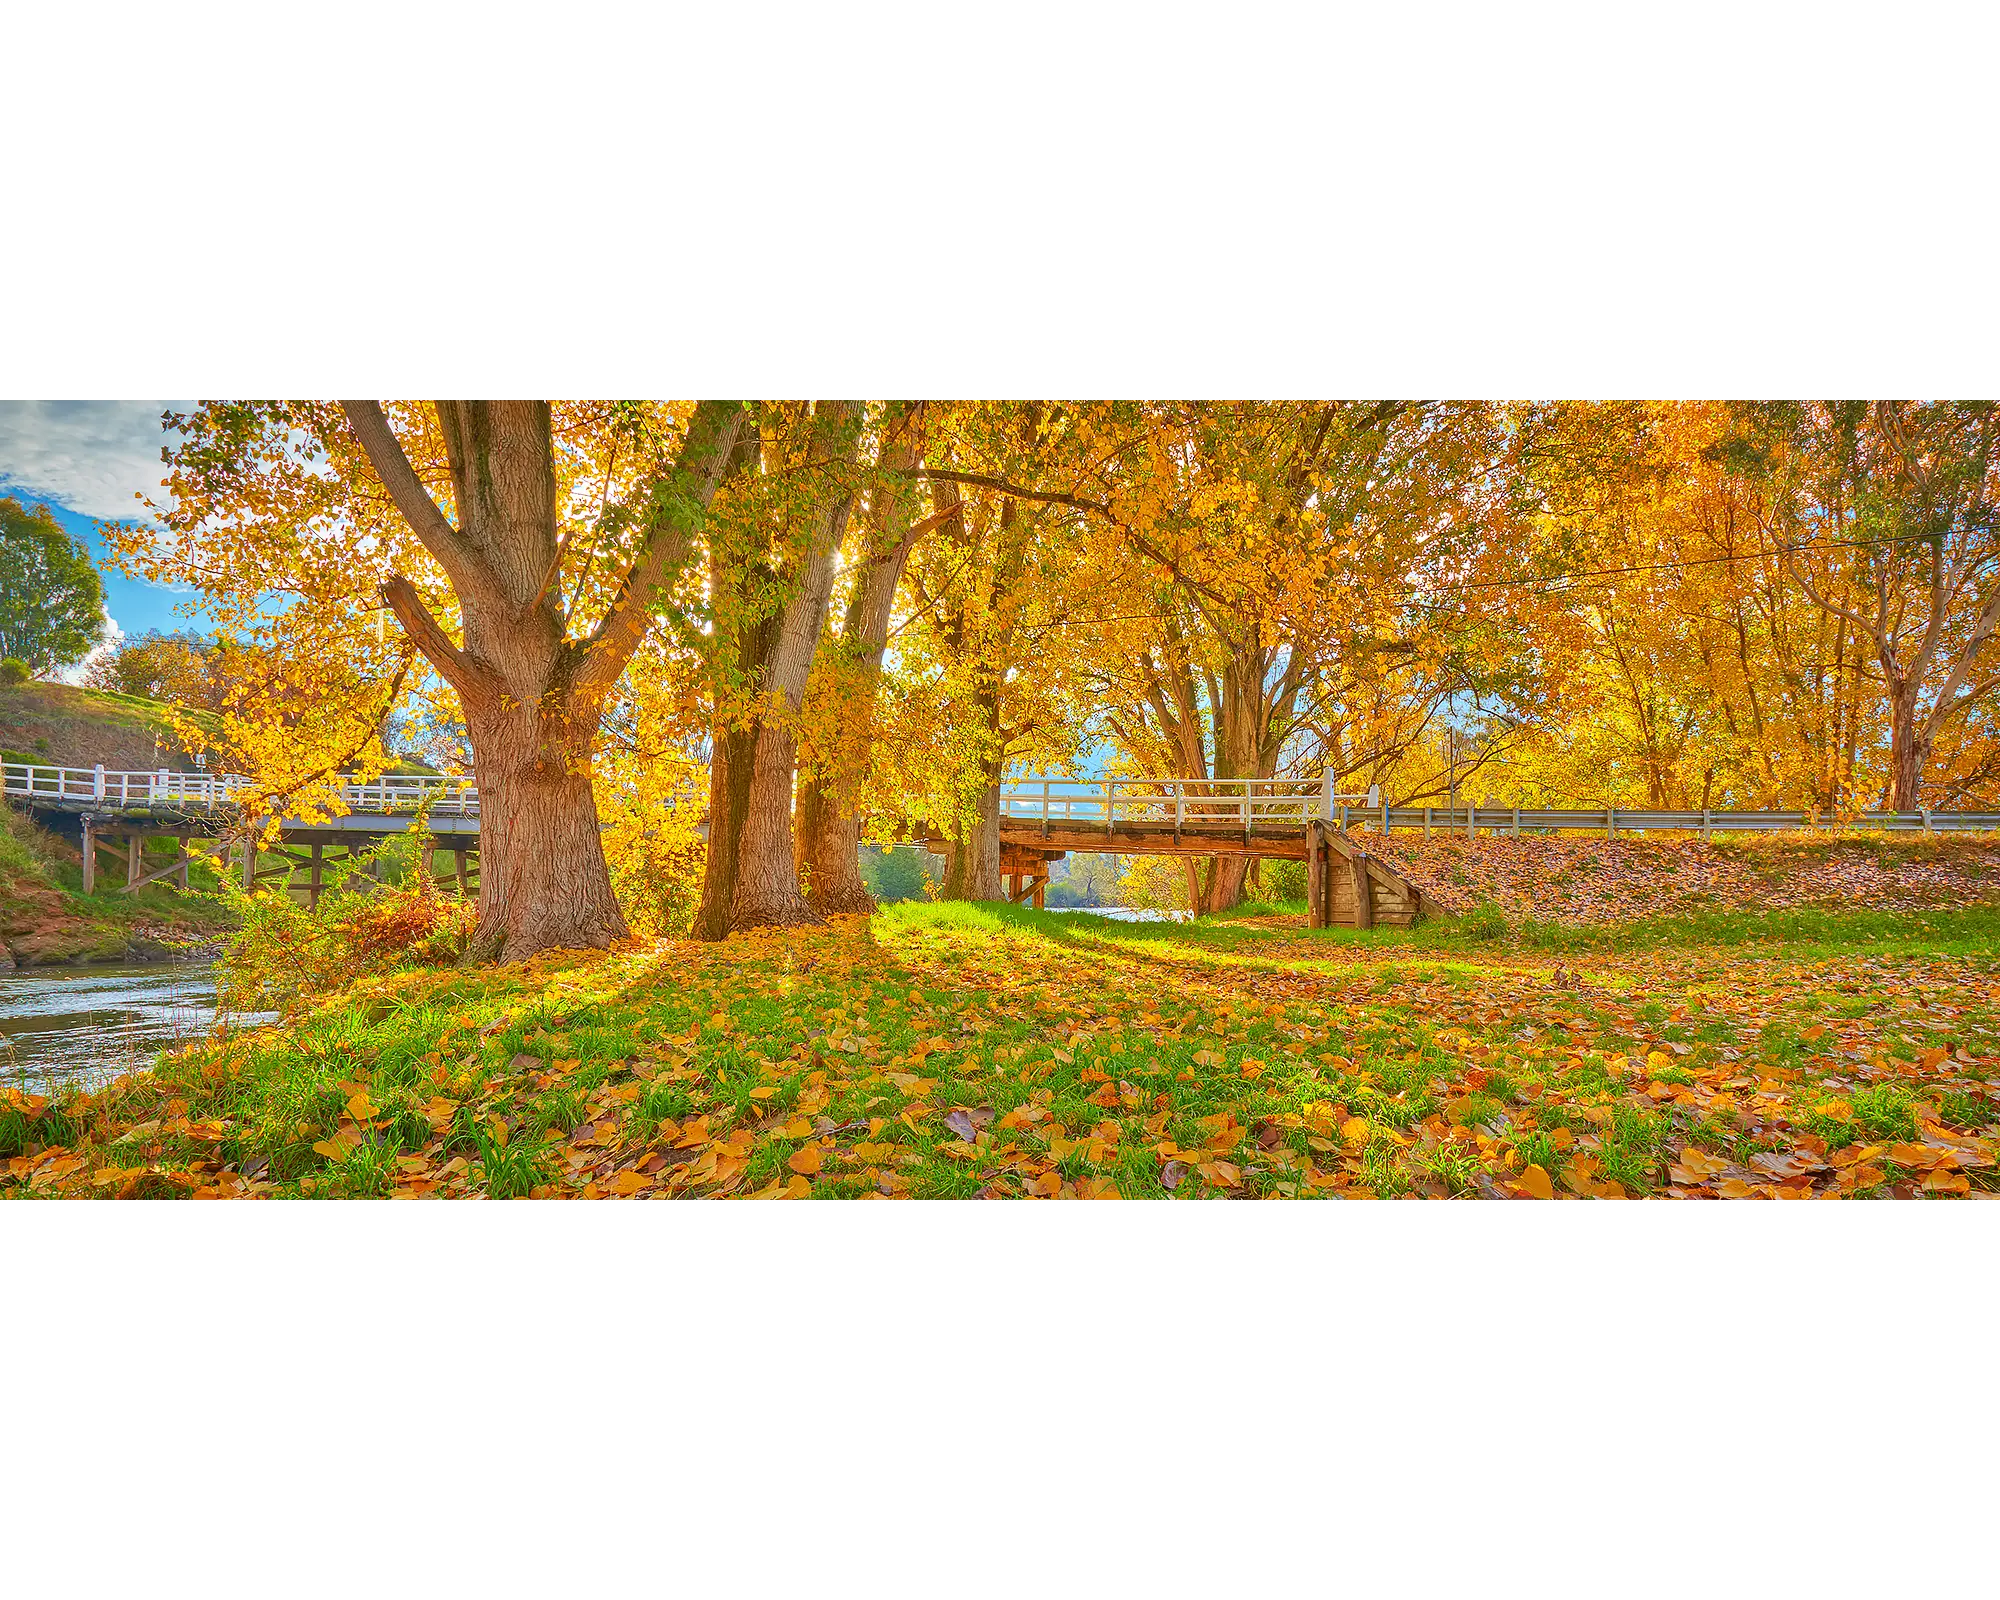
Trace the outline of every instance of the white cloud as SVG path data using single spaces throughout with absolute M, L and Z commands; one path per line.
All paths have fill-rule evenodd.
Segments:
M 162 446 L 173 441 L 159 426 L 163 410 L 191 410 L 190 402 L 122 401 L 0 401 L 0 488 L 20 496 L 49 499 L 84 515 L 110 519 L 145 519 L 147 515 L 134 491 L 159 501 L 165 469 L 159 458 Z

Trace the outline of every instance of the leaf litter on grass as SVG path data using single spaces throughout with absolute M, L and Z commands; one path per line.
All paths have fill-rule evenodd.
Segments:
M 1444 954 L 1361 937 L 1335 941 L 1290 927 L 1146 929 L 982 908 L 916 907 L 728 941 L 558 955 L 488 972 L 410 972 L 368 982 L 283 1027 L 208 1040 L 88 1097 L 0 1093 L 0 1192 L 11 1196 L 772 1198 L 1961 1197 L 1993 1193 L 2000 1068 L 1994 961 L 1961 954 L 1662 948 L 1556 959 L 1500 944 Z

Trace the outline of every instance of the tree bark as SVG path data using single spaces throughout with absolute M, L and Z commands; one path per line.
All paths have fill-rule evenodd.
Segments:
M 547 948 L 604 948 L 628 936 L 627 926 L 614 897 L 604 859 L 587 749 L 578 753 L 566 728 L 545 726 L 540 707 L 467 706 L 468 727 L 474 744 L 481 820 L 480 902 L 474 945 L 504 960 Z

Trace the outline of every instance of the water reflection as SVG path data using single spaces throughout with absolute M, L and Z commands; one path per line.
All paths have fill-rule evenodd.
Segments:
M 210 963 L 168 962 L 110 966 L 34 968 L 0 974 L 0 1079 L 40 1092 L 67 1085 L 93 1089 L 120 1073 L 148 1067 L 160 1051 L 207 1035 L 219 1020 L 249 1026 L 271 1020 L 266 1013 L 218 1013 L 215 977 Z

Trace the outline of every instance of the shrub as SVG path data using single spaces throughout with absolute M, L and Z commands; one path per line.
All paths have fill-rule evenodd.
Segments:
M 1307 898 L 1307 867 L 1304 861 L 1272 859 L 1265 861 L 1262 868 L 1263 898 L 1274 901 L 1299 901 Z
M 862 845 L 858 864 L 860 875 L 872 898 L 884 903 L 923 899 L 932 880 L 927 853 L 912 845 Z
M 474 906 L 443 897 L 428 874 L 417 873 L 410 884 L 351 890 L 339 885 L 311 911 L 282 894 L 248 895 L 235 887 L 224 888 L 241 912 L 242 926 L 218 965 L 231 1004 L 241 1008 L 286 1010 L 342 987 L 359 976 L 411 965 L 444 965 L 456 960 L 463 950 L 476 914 Z
M 32 677 L 32 671 L 26 662 L 17 657 L 7 657 L 0 660 L 0 687 L 12 688 L 25 683 Z

